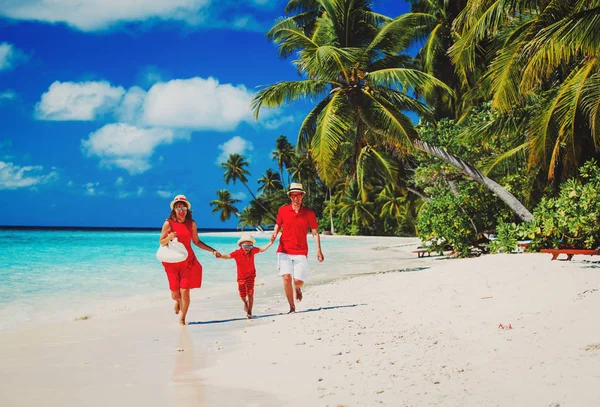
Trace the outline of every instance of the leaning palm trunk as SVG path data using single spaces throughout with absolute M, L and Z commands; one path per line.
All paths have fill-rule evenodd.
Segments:
M 247 189 L 253 198 L 254 202 L 256 202 L 260 207 L 264 209 L 267 215 L 275 222 L 276 222 L 276 217 L 270 212 L 268 208 L 267 208 L 259 201 L 258 201 L 256 197 L 252 191 L 249 187 L 244 181 L 243 184 Z
M 500 198 L 521 220 L 529 222 L 534 220 L 533 216 L 525 206 L 507 190 L 497 183 L 484 175 L 478 170 L 459 158 L 437 147 L 430 145 L 424 141 L 414 140 L 413 143 L 416 148 L 421 151 L 439 158 L 445 162 L 454 166 L 475 181 L 483 185 Z

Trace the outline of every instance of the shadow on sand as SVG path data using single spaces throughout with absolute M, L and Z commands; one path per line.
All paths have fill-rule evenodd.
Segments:
M 312 308 L 300 311 L 296 311 L 296 314 L 323 311 L 344 308 L 350 308 L 366 304 L 351 304 L 349 305 L 328 306 L 326 307 Z M 233 322 L 238 321 L 246 321 L 250 319 L 245 318 L 241 317 L 239 318 L 235 318 L 220 320 L 198 321 L 192 322 L 188 322 L 188 325 L 199 325 L 216 324 Z M 272 314 L 254 315 L 252 319 L 257 319 L 266 318 L 284 315 L 287 315 L 287 313 L 270 313 Z

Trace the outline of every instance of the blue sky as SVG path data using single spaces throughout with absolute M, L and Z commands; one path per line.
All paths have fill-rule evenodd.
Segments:
M 250 186 L 256 192 L 258 178 L 269 168 L 277 168 L 272 156 L 276 137 L 284 134 L 295 145 L 298 129 L 308 104 L 262 111 L 258 122 L 253 118 L 248 103 L 257 86 L 299 78 L 290 60 L 279 60 L 276 48 L 264 36 L 276 18 L 282 15 L 286 0 L 80 0 L 75 2 L 48 0 L 3 0 L 0 4 L 0 225 L 60 226 L 160 227 L 169 212 L 168 204 L 176 194 L 188 195 L 199 228 L 236 228 L 236 219 L 223 223 L 208 205 L 219 189 L 228 188 L 245 205 L 251 197 L 240 183 L 225 185 L 220 164 L 231 152 L 245 155 L 250 163 Z M 408 12 L 408 4 L 395 0 L 375 0 L 373 10 L 392 17 Z

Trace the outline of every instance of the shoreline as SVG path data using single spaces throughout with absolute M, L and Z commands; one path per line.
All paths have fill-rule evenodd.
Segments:
M 318 266 L 310 259 L 313 278 L 303 291 L 305 296 L 295 315 L 283 315 L 288 307 L 278 279 L 256 287 L 255 318 L 247 321 L 234 289 L 220 296 L 203 289 L 193 295 L 188 327 L 179 328 L 169 298 L 160 299 L 154 307 L 117 316 L 93 319 L 0 334 L 0 359 L 3 364 L 0 404 L 15 406 L 42 404 L 50 406 L 126 404 L 153 406 L 241 405 L 282 406 L 460 405 L 465 406 L 565 405 L 594 406 L 600 403 L 600 393 L 592 384 L 600 379 L 600 330 L 591 311 L 600 308 L 600 277 L 597 263 L 587 261 L 551 262 L 549 256 L 537 254 L 489 255 L 470 259 L 416 258 L 410 239 L 361 240 L 366 244 L 348 248 L 356 260 L 340 269 L 326 261 Z M 351 256 L 343 248 L 341 256 Z M 513 328 L 500 329 L 499 323 Z

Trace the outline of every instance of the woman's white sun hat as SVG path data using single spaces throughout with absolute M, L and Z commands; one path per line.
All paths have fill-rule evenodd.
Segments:
M 171 211 L 172 210 L 173 210 L 175 203 L 180 202 L 181 202 L 185 203 L 189 211 L 190 208 L 191 210 L 191 204 L 187 199 L 185 196 L 186 195 L 181 195 L 177 195 L 170 204 Z
M 305 192 L 301 183 L 291 183 L 291 184 L 287 193 L 288 195 L 294 192 L 301 192 L 299 193 L 305 194 Z
M 256 242 L 252 235 L 248 233 L 243 233 L 237 243 L 239 247 L 243 242 L 245 242 L 247 241 L 252 242 L 253 246 Z

